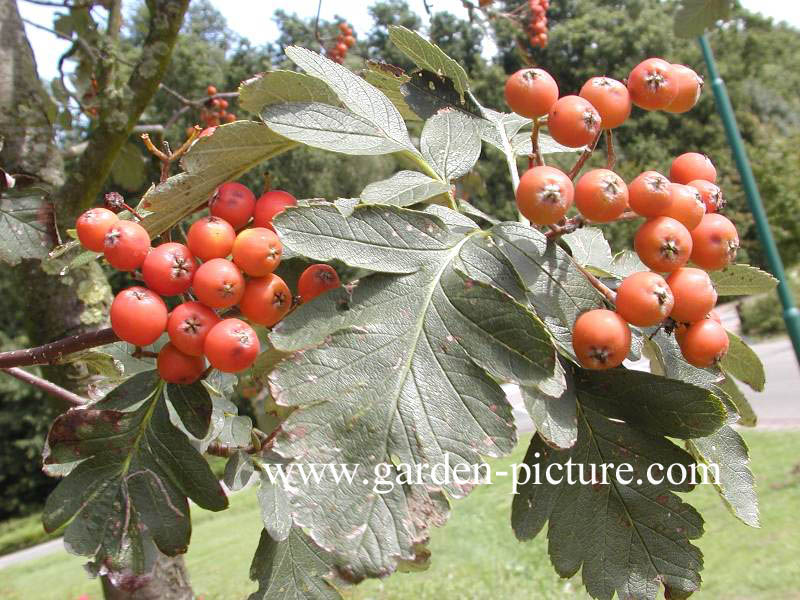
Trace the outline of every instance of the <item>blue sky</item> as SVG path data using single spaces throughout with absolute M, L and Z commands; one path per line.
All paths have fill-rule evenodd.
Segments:
M 225 16 L 231 29 L 258 45 L 277 38 L 278 30 L 271 17 L 275 10 L 282 8 L 288 12 L 295 12 L 302 16 L 313 16 L 317 11 L 318 0 L 274 0 L 270 1 L 236 0 L 211 0 L 212 4 Z M 26 29 L 37 60 L 40 76 L 49 79 L 56 75 L 58 57 L 67 49 L 68 44 L 48 33 L 26 24 Z M 372 23 L 367 11 L 368 2 L 336 2 L 322 0 L 322 17 L 330 19 L 338 12 L 352 24 L 357 32 L 369 30 Z M 786 0 L 766 2 L 762 0 L 742 0 L 743 6 L 780 20 L 784 20 L 800 29 L 800 3 L 795 0 Z M 54 9 L 18 0 L 22 17 L 48 27 L 52 26 Z M 447 11 L 462 16 L 467 16 L 461 0 L 428 0 L 428 4 L 436 11 Z M 426 20 L 423 0 L 408 0 L 411 7 Z

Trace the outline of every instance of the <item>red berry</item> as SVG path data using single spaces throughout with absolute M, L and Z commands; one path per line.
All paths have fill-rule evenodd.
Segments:
M 597 110 L 601 118 L 603 129 L 612 129 L 617 127 L 627 120 L 630 114 L 632 105 L 629 92 L 626 86 L 617 80 L 606 77 L 593 77 L 586 82 L 581 89 L 579 95 L 591 103 Z
M 725 201 L 722 195 L 720 188 L 713 183 L 705 180 L 694 180 L 686 184 L 698 190 L 706 208 L 706 213 L 717 213 L 724 207 Z
M 214 85 L 209 85 L 207 88 L 207 95 L 209 96 L 213 96 L 217 94 L 217 89 Z
M 315 264 L 306 268 L 301 275 L 298 281 L 298 294 L 303 302 L 307 302 L 327 291 L 339 287 L 340 281 L 338 274 L 330 265 L 324 264 Z
M 205 262 L 215 258 L 224 258 L 230 254 L 236 237 L 236 233 L 232 226 L 227 221 L 209 215 L 194 222 L 187 233 L 187 245 L 193 255 Z
M 221 371 L 231 373 L 242 371 L 252 365 L 260 352 L 260 343 L 256 334 L 252 327 L 239 319 L 228 318 L 223 320 L 212 328 L 206 337 L 204 344 L 204 353 L 213 367 Z
M 282 254 L 282 245 L 279 238 L 272 230 L 260 227 L 247 229 L 239 233 L 233 245 L 232 254 L 233 260 L 237 266 L 250 276 L 259 277 L 273 272 L 280 263 Z
M 143 279 L 148 288 L 163 296 L 172 296 L 184 293 L 190 288 L 197 264 L 194 258 L 187 247 L 182 244 L 169 242 L 159 245 L 148 254 L 141 267 Z
M 548 129 L 552 137 L 559 143 L 565 146 L 575 148 L 591 144 L 595 139 L 601 130 L 602 122 L 600 115 L 595 107 L 588 101 L 578 96 L 564 96 L 556 101 L 551 108 L 548 115 Z
M 111 266 L 120 271 L 134 271 L 141 266 L 150 249 L 150 237 L 146 230 L 140 225 L 133 221 L 119 220 L 107 233 L 104 239 L 104 256 Z
M 240 229 L 246 225 L 253 216 L 256 200 L 254 194 L 244 185 L 234 182 L 228 182 L 218 188 L 209 205 L 211 215 L 228 221 L 234 229 Z
M 641 261 L 651 269 L 658 272 L 670 272 L 680 268 L 688 262 L 692 247 L 692 241 L 690 233 L 680 222 L 668 217 L 657 217 L 644 223 L 638 230 L 634 239 L 634 248 Z
M 717 364 L 727 353 L 729 346 L 729 339 L 727 333 L 721 324 L 711 319 L 704 319 L 694 323 L 681 335 L 680 346 L 682 353 L 687 362 L 698 368 L 705 368 Z
M 695 106 L 701 94 L 703 83 L 703 79 L 693 70 L 686 66 L 678 64 L 673 64 L 672 66 L 678 85 L 678 93 L 675 98 L 665 109 L 667 112 L 676 113 L 685 113 Z
M 112 329 L 121 340 L 139 346 L 146 346 L 156 341 L 165 330 L 168 316 L 167 308 L 163 300 L 154 292 L 143 287 L 136 286 L 125 289 L 116 295 L 110 309 L 110 317 Z
M 201 356 L 203 352 L 203 344 L 206 336 L 212 327 L 220 321 L 219 316 L 211 309 L 199 302 L 192 301 L 180 304 L 170 313 L 167 324 L 167 332 L 173 345 L 183 353 L 192 356 Z
M 288 207 L 297 206 L 297 200 L 294 196 L 283 190 L 272 190 L 265 193 L 257 200 L 254 214 L 253 227 L 265 227 L 274 231 L 272 224 L 273 218 Z
M 581 176 L 576 185 L 574 197 L 576 206 L 583 216 L 594 222 L 609 222 L 618 218 L 628 207 L 628 190 L 624 181 L 613 171 L 605 169 L 594 169 Z
M 573 349 L 581 365 L 589 369 L 599 370 L 612 368 L 620 365 L 629 353 L 631 344 L 631 334 L 629 326 L 617 313 L 604 309 L 595 309 L 581 314 L 576 321 L 573 329 L 572 336 Z
M 565 173 L 555 168 L 546 166 L 536 166 L 524 173 L 520 181 L 516 194 L 516 201 L 520 213 L 533 223 L 539 225 L 549 225 L 554 224 L 563 218 L 573 201 L 574 189 L 572 182 Z
M 616 312 L 629 323 L 642 327 L 656 326 L 669 316 L 674 304 L 673 294 L 664 278 L 654 272 L 644 271 L 635 273 L 625 278 L 617 289 L 616 306 Z
M 168 343 L 162 347 L 158 354 L 157 361 L 157 368 L 161 379 L 169 383 L 182 384 L 190 384 L 198 380 L 205 370 L 205 359 L 201 356 L 192 356 L 185 354 L 178 349 L 171 343 Z
M 739 238 L 735 225 L 723 215 L 715 214 L 706 214 L 702 219 L 699 225 L 691 231 L 693 246 L 691 256 L 691 260 L 700 267 L 706 270 L 717 270 L 722 269 L 734 261 L 739 247 Z
M 650 58 L 637 65 L 631 72 L 628 78 L 627 86 L 634 104 L 646 110 L 661 110 L 669 106 L 675 99 L 678 93 L 679 85 L 678 79 L 672 65 L 661 59 L 655 58 Z
M 698 179 L 708 181 L 712 183 L 716 182 L 716 170 L 713 164 L 707 156 L 698 153 L 690 152 L 681 155 L 675 158 L 672 163 L 669 176 L 670 180 L 676 183 L 685 184 Z
M 241 272 L 238 267 L 228 260 L 220 258 L 215 258 L 201 265 L 197 270 L 194 277 L 192 288 L 197 299 L 208 307 L 215 309 L 227 308 L 238 303 L 244 293 L 245 282 Z
M 635 178 L 628 187 L 630 208 L 639 215 L 650 218 L 664 215 L 670 206 L 672 199 L 670 184 L 669 180 L 658 172 L 652 171 L 645 171 Z
M 682 223 L 685 227 L 691 231 L 699 224 L 705 213 L 705 205 L 699 193 L 696 188 L 686 185 L 670 183 L 671 202 L 669 206 L 662 216 L 670 217 Z
M 271 327 L 280 321 L 288 313 L 292 306 L 292 294 L 283 279 L 273 273 L 271 273 L 263 277 L 250 279 L 246 285 L 244 294 L 239 304 L 242 314 L 252 322 Z
M 715 306 L 717 299 L 717 293 L 707 273 L 703 270 L 689 267 L 683 267 L 670 274 L 666 280 L 674 296 L 674 306 L 670 317 L 678 323 L 691 323 L 702 320 Z
M 103 252 L 105 237 L 108 232 L 119 220 L 118 216 L 113 212 L 104 208 L 93 208 L 80 215 L 76 222 L 76 229 L 79 241 L 85 249 L 97 252 Z
M 530 118 L 536 118 L 547 114 L 552 106 L 558 99 L 559 90 L 557 84 L 551 75 L 542 69 L 534 68 L 526 68 L 516 72 L 507 79 L 504 90 L 505 99 L 512 111 L 522 116 Z

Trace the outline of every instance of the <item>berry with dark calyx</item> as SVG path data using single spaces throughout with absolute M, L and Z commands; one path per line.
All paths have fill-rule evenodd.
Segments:
M 292 295 L 285 281 L 273 272 L 263 277 L 250 279 L 246 285 L 244 295 L 239 303 L 239 307 L 243 315 L 252 322 L 271 327 L 280 321 L 288 313 L 292 306 Z
M 110 318 L 112 329 L 121 340 L 139 346 L 144 346 L 154 343 L 166 329 L 168 314 L 166 305 L 159 295 L 149 289 L 139 286 L 134 286 L 121 291 L 115 296 L 110 309 Z
M 516 72 L 507 79 L 504 90 L 505 99 L 512 111 L 522 116 L 530 118 L 536 118 L 547 114 L 558 99 L 559 90 L 557 84 L 551 75 L 542 69 L 536 68 L 526 68 Z
M 723 215 L 714 213 L 704 215 L 699 225 L 691 231 L 693 246 L 690 259 L 698 266 L 706 270 L 716 270 L 723 269 L 734 261 L 739 247 L 739 237 L 735 225 Z
M 253 216 L 256 200 L 255 196 L 249 188 L 237 182 L 227 182 L 219 187 L 212 198 L 209 204 L 211 215 L 226 220 L 237 230 L 245 226 Z
M 256 334 L 252 327 L 240 319 L 229 318 L 221 321 L 211 329 L 206 337 L 204 344 L 204 353 L 213 367 L 223 372 L 232 373 L 243 371 L 252 365 L 260 351 L 260 343 Z
M 674 64 L 672 65 L 678 85 L 678 93 L 673 101 L 664 109 L 668 112 L 679 114 L 687 112 L 695 106 L 701 95 L 703 84 L 703 80 L 694 70 L 684 65 Z
M 635 178 L 628 187 L 630 208 L 639 215 L 649 218 L 663 216 L 669 208 L 672 201 L 670 183 L 668 179 L 656 171 L 645 171 Z
M 681 335 L 679 344 L 684 358 L 690 364 L 699 368 L 705 368 L 710 367 L 720 362 L 729 349 L 729 339 L 727 333 L 722 325 L 714 320 L 709 318 L 692 323 Z
M 273 218 L 287 208 L 297 205 L 297 199 L 291 194 L 285 191 L 276 189 L 266 192 L 257 200 L 254 212 L 253 227 L 264 227 L 274 231 L 272 224 Z
M 234 263 L 247 274 L 254 277 L 261 277 L 273 272 L 280 263 L 282 254 L 282 245 L 279 238 L 272 230 L 260 227 L 247 229 L 239 233 L 233 245 L 232 256 Z
M 574 187 L 572 182 L 566 174 L 556 168 L 547 166 L 537 166 L 525 172 L 521 178 L 516 194 L 516 200 L 518 209 L 523 216 L 536 225 L 552 225 L 562 219 L 572 204 L 574 195 Z
M 206 365 L 204 357 L 200 356 L 191 356 L 182 352 L 171 343 L 166 343 L 159 352 L 157 358 L 157 367 L 160 377 L 168 383 L 181 384 L 187 385 L 193 383 L 199 379 L 206 369 Z
M 166 328 L 172 344 L 183 353 L 192 356 L 201 356 L 203 352 L 203 346 L 205 338 L 211 328 L 221 320 L 215 312 L 200 302 L 192 301 L 180 304 L 170 313 Z
M 554 103 L 548 114 L 548 129 L 554 140 L 565 146 L 575 148 L 591 144 L 601 131 L 602 120 L 598 111 L 590 102 L 579 96 L 564 96 Z
M 687 184 L 692 181 L 700 179 L 715 183 L 716 179 L 716 170 L 710 159 L 706 156 L 699 153 L 689 152 L 681 155 L 675 158 L 671 165 L 669 177 L 672 182 L 683 184 Z
M 657 217 L 644 223 L 637 231 L 634 238 L 634 248 L 641 261 L 652 270 L 658 272 L 672 272 L 682 267 L 688 262 L 692 249 L 692 239 L 690 233 L 684 225 L 674 219 L 667 217 Z
M 669 207 L 662 215 L 667 216 L 679 221 L 690 231 L 696 227 L 702 219 L 705 212 L 705 205 L 697 189 L 687 185 L 670 183 L 670 191 L 672 200 Z
M 655 326 L 665 320 L 671 313 L 674 303 L 674 298 L 672 292 L 664 278 L 656 273 L 645 271 L 633 273 L 633 274 L 625 278 L 617 289 L 616 304 L 616 312 L 629 323 L 636 326 L 645 327 Z
M 674 305 L 670 316 L 675 321 L 681 323 L 691 323 L 703 319 L 715 306 L 717 299 L 717 293 L 707 273 L 700 269 L 689 267 L 683 267 L 670 274 L 666 280 L 674 296 Z
M 187 236 L 187 246 L 194 256 L 204 261 L 208 261 L 215 258 L 224 258 L 230 254 L 236 237 L 236 233 L 232 226 L 226 221 L 217 217 L 209 216 L 196 220 L 189 229 Z
M 221 258 L 215 258 L 201 265 L 195 273 L 192 289 L 198 300 L 212 309 L 228 308 L 238 303 L 244 293 L 245 282 L 242 274 L 238 267 L 228 260 Z
M 603 129 L 609 129 L 616 128 L 626 121 L 630 114 L 632 105 L 629 92 L 626 86 L 619 81 L 606 77 L 593 77 L 586 82 L 581 89 L 579 95 L 591 103 L 596 109 L 600 115 Z
M 96 252 L 103 252 L 106 234 L 118 223 L 119 219 L 115 213 L 105 208 L 93 208 L 86 211 L 77 218 L 76 225 L 76 231 L 81 245 L 88 250 Z
M 169 242 L 155 247 L 146 257 L 141 267 L 143 279 L 148 288 L 163 296 L 172 296 L 184 293 L 191 287 L 193 277 L 197 267 L 197 263 L 189 250 L 184 244 Z
M 139 224 L 132 221 L 120 220 L 109 229 L 104 239 L 104 246 L 103 250 L 105 258 L 111 266 L 120 271 L 134 271 L 141 266 L 150 250 L 150 237 L 146 230 Z
M 621 316 L 612 311 L 604 309 L 595 309 L 581 314 L 576 321 L 573 328 L 572 337 L 573 348 L 580 364 L 585 368 L 597 370 L 608 369 L 619 366 L 629 353 L 631 344 L 631 332 L 629 326 Z
M 575 186 L 574 198 L 576 206 L 582 215 L 591 221 L 600 222 L 609 222 L 618 218 L 628 208 L 628 190 L 624 181 L 613 171 L 606 169 L 595 169 L 584 174 L 578 181 Z
M 706 208 L 706 213 L 718 213 L 725 205 L 725 201 L 722 195 L 721 189 L 715 184 L 705 180 L 697 179 L 686 184 L 695 188 L 700 194 L 700 196 L 704 203 Z
M 645 110 L 659 110 L 667 108 L 677 97 L 679 89 L 679 84 L 677 76 L 671 64 L 659 58 L 650 58 L 638 64 L 631 72 L 628 78 L 627 85 L 633 104 Z
M 334 268 L 326 264 L 315 264 L 306 268 L 299 278 L 297 287 L 298 293 L 302 302 L 308 302 L 328 290 L 336 288 L 340 286 L 340 280 L 338 274 Z

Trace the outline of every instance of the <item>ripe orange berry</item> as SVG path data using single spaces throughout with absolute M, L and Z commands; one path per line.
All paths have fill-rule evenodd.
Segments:
M 206 337 L 204 344 L 204 353 L 213 367 L 221 371 L 231 373 L 242 371 L 252 365 L 256 359 L 260 350 L 260 343 L 256 334 L 252 327 L 242 320 L 230 318 L 223 320 L 213 327 Z
M 674 298 L 672 292 L 664 278 L 654 272 L 644 271 L 635 273 L 625 278 L 617 289 L 616 306 L 617 313 L 629 323 L 642 327 L 656 326 L 669 316 L 674 304 Z
M 217 89 L 214 85 L 209 85 L 207 88 L 207 95 L 209 96 L 213 96 L 217 94 Z
M 254 214 L 253 227 L 264 227 L 274 231 L 272 223 L 273 218 L 288 207 L 297 206 L 297 200 L 294 196 L 287 192 L 282 190 L 272 190 L 265 193 L 257 200 Z
M 186 292 L 191 286 L 193 276 L 197 267 L 197 263 L 187 247 L 182 244 L 169 242 L 159 245 L 148 254 L 141 267 L 143 279 L 148 288 L 163 296 L 173 296 Z
M 629 326 L 621 316 L 612 311 L 604 309 L 595 309 L 581 314 L 576 321 L 573 329 L 572 336 L 573 349 L 581 365 L 589 369 L 599 370 L 612 368 L 620 365 L 629 353 L 631 344 L 631 334 Z
M 195 221 L 189 229 L 187 236 L 187 245 L 193 255 L 205 262 L 215 258 L 224 258 L 230 254 L 236 237 L 236 233 L 232 226 L 226 221 L 217 217 L 209 216 Z
M 356 42 L 355 37 L 351 35 L 348 35 L 344 37 L 344 43 L 347 48 L 351 48 L 355 43 Z
M 693 246 L 691 254 L 691 260 L 700 267 L 706 270 L 718 270 L 723 268 L 734 261 L 739 247 L 739 238 L 735 225 L 723 215 L 713 213 L 704 215 L 699 225 L 691 231 Z
M 666 281 L 672 291 L 674 298 L 674 305 L 670 317 L 678 323 L 691 323 L 702 320 L 715 306 L 717 299 L 717 293 L 707 273 L 700 269 L 689 267 L 684 267 L 675 271 L 668 276 Z
M 547 114 L 552 106 L 558 99 L 559 90 L 556 82 L 551 75 L 541 68 L 527 68 L 519 70 L 507 78 L 504 90 L 505 99 L 512 111 L 522 116 L 530 118 L 536 118 Z
M 675 98 L 664 110 L 673 113 L 685 113 L 695 106 L 700 97 L 703 85 L 703 79 L 693 70 L 685 65 L 673 64 L 672 66 L 678 85 L 678 93 Z
M 165 330 L 167 321 L 167 308 L 163 300 L 155 292 L 140 286 L 134 286 L 121 291 L 115 296 L 110 309 L 110 317 L 112 329 L 121 340 L 139 346 L 146 346 L 156 341 Z
M 157 362 L 157 368 L 161 379 L 169 383 L 184 384 L 190 384 L 196 382 L 206 369 L 204 356 L 192 356 L 185 354 L 179 350 L 171 343 L 166 343 L 158 353 Z
M 713 164 L 708 157 L 699 153 L 689 152 L 681 155 L 675 158 L 672 163 L 669 176 L 670 180 L 676 183 L 685 184 L 698 179 L 708 181 L 712 183 L 716 182 L 716 170 Z
M 595 169 L 586 173 L 580 178 L 575 186 L 574 200 L 578 209 L 584 217 L 596 222 L 609 222 L 618 218 L 628 207 L 628 189 L 624 181 L 613 171 L 605 169 Z
M 706 180 L 698 179 L 690 182 L 686 184 L 698 190 L 706 208 L 706 213 L 717 213 L 724 207 L 725 203 L 721 190 L 717 185 Z
M 696 227 L 702 219 L 705 212 L 705 204 L 696 188 L 686 185 L 671 183 L 670 185 L 671 201 L 670 205 L 663 215 L 679 221 L 690 231 Z
M 564 96 L 555 102 L 548 113 L 548 121 L 547 125 L 551 136 L 559 143 L 565 146 L 575 148 L 591 144 L 595 139 L 601 130 L 602 122 L 599 112 L 590 102 L 579 96 Z
M 141 266 L 150 250 L 150 237 L 146 230 L 139 224 L 133 221 L 120 220 L 108 230 L 104 240 L 104 256 L 111 266 L 120 271 L 134 271 Z
M 237 230 L 245 226 L 253 216 L 256 200 L 254 194 L 245 186 L 236 182 L 230 182 L 220 185 L 209 204 L 211 215 L 226 220 Z
M 79 241 L 85 249 L 97 252 L 103 252 L 105 237 L 108 232 L 119 220 L 118 216 L 113 212 L 105 208 L 93 208 L 86 211 L 77 218 L 76 225 L 76 229 Z
M 646 222 L 638 229 L 634 239 L 634 248 L 641 261 L 651 269 L 658 272 L 670 272 L 680 268 L 688 262 L 692 247 L 692 241 L 690 233 L 680 222 L 668 217 L 657 217 Z
M 679 91 L 679 83 L 675 71 L 670 63 L 658 58 L 650 58 L 638 64 L 631 72 L 628 78 L 627 86 L 633 103 L 644 110 L 659 110 L 664 109 L 674 101 Z
M 649 218 L 664 216 L 672 201 L 670 183 L 668 179 L 656 171 L 645 171 L 635 178 L 628 187 L 630 208 L 639 215 Z
M 343 22 L 339 24 L 339 28 L 341 32 L 345 35 L 349 35 L 352 31 L 349 25 L 348 24 Z
M 516 194 L 516 201 L 520 213 L 533 223 L 539 225 L 549 225 L 554 224 L 563 218 L 573 201 L 574 189 L 572 182 L 565 173 L 555 168 L 546 166 L 537 166 L 525 172 L 521 178 Z
M 619 81 L 606 77 L 593 77 L 586 82 L 581 89 L 579 95 L 591 103 L 596 108 L 601 118 L 603 129 L 614 129 L 626 121 L 630 114 L 632 105 L 629 92 L 626 86 Z
M 282 254 L 282 245 L 277 235 L 269 229 L 259 227 L 244 230 L 237 235 L 232 251 L 233 262 L 249 276 L 260 277 L 273 272 L 280 263 Z
M 212 327 L 220 321 L 219 316 L 211 309 L 199 302 L 190 301 L 180 304 L 170 313 L 167 324 L 167 332 L 173 345 L 183 353 L 192 356 L 201 356 L 203 352 L 203 344 L 206 336 Z
M 338 274 L 330 265 L 324 264 L 315 264 L 306 268 L 301 275 L 298 281 L 298 294 L 303 302 L 307 302 L 327 291 L 339 287 L 340 281 Z
M 704 319 L 694 323 L 681 335 L 680 346 L 683 356 L 689 364 L 699 368 L 706 368 L 718 363 L 727 353 L 729 346 L 729 339 L 727 333 L 721 324 L 711 319 Z
M 271 327 L 280 321 L 288 313 L 292 306 L 292 295 L 285 281 L 274 273 L 270 273 L 263 277 L 250 279 L 246 285 L 244 294 L 239 304 L 242 314 L 252 322 Z
M 215 258 L 201 265 L 195 273 L 192 288 L 197 299 L 208 307 L 215 309 L 227 308 L 238 303 L 244 293 L 245 282 L 241 272 L 238 267 L 228 260 L 220 258 Z
M 225 115 L 224 121 L 227 123 L 231 123 L 237 120 L 236 114 L 232 113 L 227 113 L 229 114 Z

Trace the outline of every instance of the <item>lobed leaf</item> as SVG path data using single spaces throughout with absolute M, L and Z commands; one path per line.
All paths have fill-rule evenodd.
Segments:
M 338 98 L 324 82 L 309 75 L 292 71 L 276 70 L 259 74 L 245 81 L 240 85 L 238 103 L 243 109 L 253 114 L 260 114 L 264 107 L 276 104 L 289 103 L 312 102 L 333 105 L 338 104 Z
M 452 110 L 446 110 L 438 113 L 426 121 L 421 134 L 420 147 L 423 158 L 429 163 L 444 181 L 450 181 L 458 178 L 470 171 L 477 161 L 481 152 L 481 142 L 473 118 Z
M 420 117 L 410 108 L 404 97 L 402 86 L 410 81 L 411 77 L 400 68 L 389 64 L 368 60 L 366 69 L 362 74 L 365 80 L 381 91 L 395 106 L 406 121 L 420 121 Z
M 732 264 L 721 270 L 710 272 L 710 276 L 719 296 L 729 296 L 748 295 L 769 292 L 777 286 L 778 280 L 768 273 L 750 265 L 742 264 Z

